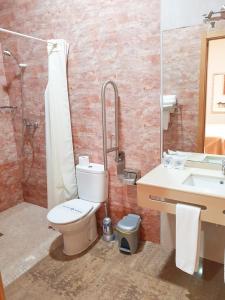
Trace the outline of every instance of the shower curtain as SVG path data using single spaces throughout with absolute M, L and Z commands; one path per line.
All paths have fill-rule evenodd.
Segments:
M 67 61 L 69 46 L 67 42 L 63 40 L 50 40 L 47 48 L 48 52 L 48 82 L 45 93 L 45 111 L 46 133 L 46 149 L 47 173 L 48 210 L 52 208 L 58 204 L 77 197 L 77 187 L 75 173 L 75 167 L 72 138 L 70 112 L 67 83 Z M 56 46 L 55 46 L 51 43 L 56 43 Z

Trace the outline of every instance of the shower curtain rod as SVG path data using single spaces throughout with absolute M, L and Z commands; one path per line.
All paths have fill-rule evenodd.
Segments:
M 56 46 L 56 43 L 51 42 L 43 39 L 37 38 L 29 35 L 18 33 L 20 32 L 16 32 L 2 28 L 0 28 L 0 32 L 8 33 L 14 35 L 27 38 L 32 39 L 43 42 L 52 44 L 52 45 Z

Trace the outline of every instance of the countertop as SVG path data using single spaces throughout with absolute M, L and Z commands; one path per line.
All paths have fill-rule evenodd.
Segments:
M 218 191 L 212 191 L 211 189 L 203 188 L 199 188 L 194 186 L 190 186 L 182 183 L 192 174 L 214 177 L 216 178 L 220 178 L 225 180 L 225 176 L 223 175 L 221 171 L 217 170 L 205 169 L 189 167 L 185 167 L 184 169 L 180 170 L 176 169 L 166 168 L 161 164 L 149 172 L 144 176 L 137 181 L 137 185 L 142 185 L 158 187 L 160 188 L 173 190 L 186 192 L 194 194 L 205 195 L 225 199 L 225 194 Z

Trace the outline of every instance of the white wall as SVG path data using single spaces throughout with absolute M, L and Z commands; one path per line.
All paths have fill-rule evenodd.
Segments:
M 204 21 L 202 15 L 209 12 L 211 10 L 216 11 L 220 9 L 225 2 L 224 0 L 161 0 L 161 26 L 162 30 L 166 30 L 183 27 L 191 26 L 200 24 Z

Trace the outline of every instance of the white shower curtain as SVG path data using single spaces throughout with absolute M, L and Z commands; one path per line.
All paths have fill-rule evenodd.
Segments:
M 77 197 L 77 187 L 75 173 L 75 168 L 73 148 L 71 126 L 70 109 L 69 104 L 67 82 L 67 62 L 69 46 L 67 42 L 63 40 L 49 40 L 58 45 L 54 47 L 50 42 L 48 45 L 48 82 L 45 93 L 45 111 L 46 133 L 46 149 L 47 171 L 48 210 L 60 203 Z

